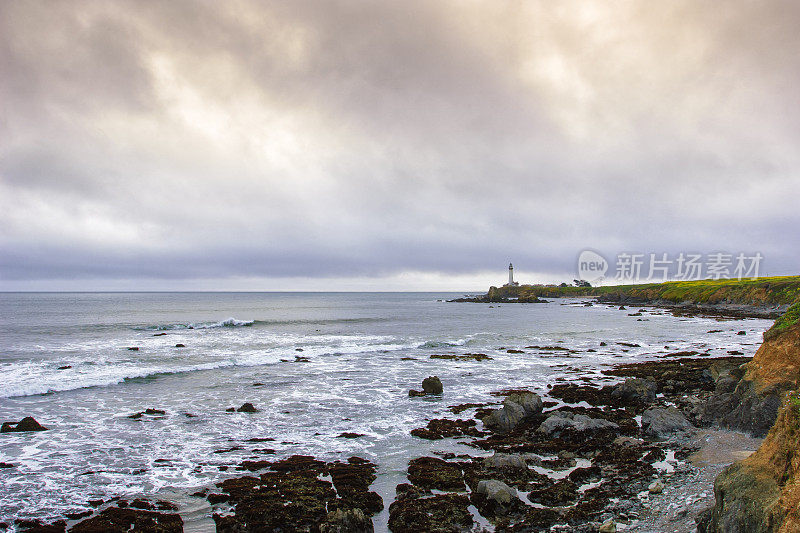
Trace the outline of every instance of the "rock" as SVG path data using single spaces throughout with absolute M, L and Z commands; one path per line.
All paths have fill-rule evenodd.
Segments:
M 147 408 L 146 410 L 128 415 L 128 418 L 136 420 L 142 419 L 144 415 L 156 417 L 162 417 L 166 415 L 166 413 L 164 410 L 151 408 Z
M 70 533 L 126 533 L 132 531 L 167 533 L 183 533 L 183 521 L 177 513 L 161 513 L 156 511 L 117 507 L 109 507 L 98 515 L 79 522 L 70 529 Z
M 746 331 L 741 330 L 737 332 L 738 333 L 736 334 L 741 336 L 746 335 Z
M 552 507 L 570 505 L 578 498 L 577 485 L 572 481 L 568 479 L 562 479 L 551 485 L 529 491 L 528 500 L 533 503 Z
M 664 491 L 664 486 L 662 482 L 658 480 L 656 480 L 649 485 L 648 488 L 649 493 L 654 494 L 659 494 Z
M 598 530 L 599 533 L 616 533 L 617 529 L 615 519 L 609 519 L 602 524 Z
M 642 445 L 644 441 L 641 439 L 625 436 L 620 436 L 613 440 L 613 444 L 617 446 L 638 446 Z
M 511 469 L 512 470 L 527 470 L 528 468 L 525 460 L 520 454 L 509 454 L 496 452 L 491 456 L 485 458 L 482 463 L 485 468 L 495 470 Z
M 473 523 L 473 515 L 469 510 L 470 500 L 466 495 L 458 494 L 438 494 L 431 497 L 424 497 L 413 487 L 402 484 L 397 487 L 398 498 L 388 507 L 390 511 L 388 525 L 389 530 L 395 533 L 407 533 L 428 532 L 445 533 L 463 531 L 469 531 Z
M 308 456 L 297 455 L 266 465 L 270 469 L 256 477 L 252 475 L 224 480 L 216 484 L 228 498 L 223 512 L 214 512 L 213 516 L 218 533 L 237 533 L 263 531 L 318 531 L 323 524 L 327 524 L 327 531 L 351 531 L 346 529 L 335 529 L 347 523 L 354 525 L 362 522 L 358 514 L 349 511 L 358 508 L 367 517 L 380 511 L 383 507 L 382 499 L 378 494 L 368 491 L 368 487 L 375 479 L 375 465 L 363 459 L 353 456 L 346 462 L 325 463 Z M 343 511 L 338 516 L 329 514 L 337 510 Z
M 372 521 L 361 509 L 340 509 L 328 513 L 325 520 L 319 527 L 319 533 L 372 533 L 374 529 Z
M 636 404 L 643 405 L 653 403 L 656 397 L 657 386 L 655 381 L 636 378 L 630 378 L 625 381 L 617 385 L 612 388 L 611 396 L 619 401 L 623 404 Z
M 337 438 L 343 438 L 352 439 L 359 438 L 364 436 L 364 434 L 357 433 L 353 432 L 343 432 L 338 435 Z
M 464 491 L 465 483 L 462 471 L 458 464 L 446 461 L 442 459 L 431 457 L 421 457 L 410 460 L 408 468 L 408 478 L 411 483 L 418 487 L 429 490 L 434 489 L 444 491 Z
M 4 422 L 0 428 L 0 433 L 13 432 L 21 432 L 44 431 L 48 429 L 40 424 L 32 417 L 26 417 L 18 422 Z
M 482 419 L 485 427 L 502 432 L 509 432 L 518 426 L 524 419 L 539 415 L 542 410 L 542 400 L 537 394 L 529 392 L 517 392 L 508 395 L 504 400 L 502 408 L 492 411 Z
M 537 415 L 541 413 L 543 408 L 543 403 L 541 399 L 537 394 L 530 392 L 514 392 L 505 397 L 504 405 L 511 403 L 516 404 L 522 407 L 525 417 L 529 417 Z
M 411 431 L 411 435 L 430 440 L 436 440 L 445 438 L 465 436 L 466 435 L 478 437 L 484 434 L 476 428 L 476 421 L 471 419 L 465 420 L 458 419 L 454 420 L 450 419 L 435 419 L 430 420 L 426 428 L 418 428 Z
M 612 429 L 618 429 L 619 425 L 608 420 L 592 418 L 582 414 L 564 413 L 559 412 L 551 415 L 546 419 L 542 423 L 537 430 L 538 433 L 555 438 L 561 435 L 564 431 L 589 432 Z
M 498 480 L 480 480 L 477 486 L 476 493 L 486 496 L 486 498 L 500 505 L 507 505 L 518 498 L 516 489 L 510 487 L 503 482 Z
M 422 385 L 423 391 L 427 394 L 432 394 L 439 395 L 443 393 L 443 386 L 441 380 L 436 376 L 431 376 L 422 380 Z
M 184 348 L 185 346 L 185 345 L 181 343 L 179 343 L 175 344 L 175 347 L 178 348 Z
M 31 520 L 19 519 L 14 522 L 20 533 L 62 533 L 66 531 L 66 521 L 62 520 L 59 520 L 52 523 L 46 523 L 40 520 Z
M 642 428 L 645 435 L 661 439 L 670 437 L 678 433 L 691 430 L 693 426 L 686 418 L 681 411 L 673 407 L 667 408 L 655 408 L 649 409 L 642 414 Z
M 257 410 L 252 403 L 247 402 L 237 409 L 237 412 L 248 413 L 254 413 L 258 412 L 258 408 Z
M 478 361 L 491 360 L 492 358 L 485 354 L 481 353 L 467 353 L 462 355 L 452 354 L 434 354 L 430 355 L 430 359 L 454 360 L 457 361 Z M 404 360 L 407 359 L 414 360 L 414 358 L 400 358 Z
M 733 377 L 737 381 L 742 377 L 744 370 L 741 364 L 735 361 L 720 360 L 711 364 L 708 369 L 711 379 L 716 383 L 721 379 L 728 377 Z M 741 355 L 741 353 L 736 354 L 730 354 L 733 355 Z

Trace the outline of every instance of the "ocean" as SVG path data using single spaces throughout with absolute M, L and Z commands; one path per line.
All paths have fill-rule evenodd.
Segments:
M 491 392 L 509 388 L 528 388 L 546 395 L 548 385 L 589 375 L 602 382 L 601 370 L 616 363 L 645 360 L 684 350 L 721 357 L 733 350 L 752 356 L 771 320 L 679 317 L 652 307 L 639 316 L 608 305 L 585 306 L 582 299 L 553 300 L 544 304 L 486 304 L 445 302 L 461 293 L 0 293 L 0 421 L 16 421 L 31 415 L 50 431 L 0 434 L 0 461 L 14 466 L 0 469 L 0 523 L 22 518 L 56 519 L 88 507 L 88 500 L 143 496 L 177 503 L 187 531 L 215 531 L 208 501 L 190 494 L 241 473 L 230 466 L 251 458 L 270 459 L 305 453 L 328 461 L 358 455 L 378 464 L 378 477 L 372 489 L 382 495 L 386 509 L 374 519 L 376 531 L 385 531 L 395 485 L 404 482 L 408 459 L 441 451 L 480 454 L 453 439 L 426 441 L 408 433 L 433 418 L 467 418 L 471 412 L 453 415 L 447 406 L 470 402 L 498 402 Z M 439 376 L 445 388 L 442 397 L 410 398 L 407 393 L 429 375 Z M 432 354 L 486 353 L 492 360 L 466 361 L 431 359 Z M 250 401 L 259 411 L 251 414 L 226 411 Z M 150 408 L 164 411 L 164 415 L 129 416 Z M 547 353 L 526 346 L 569 347 Z M 359 438 L 342 438 L 345 432 L 361 434 Z

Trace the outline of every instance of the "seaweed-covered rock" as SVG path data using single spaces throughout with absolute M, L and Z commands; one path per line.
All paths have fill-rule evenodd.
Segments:
M 563 479 L 549 486 L 547 486 L 530 491 L 528 498 L 532 503 L 540 504 L 548 506 L 564 506 L 573 503 L 578 496 L 577 485 L 569 479 Z
M 475 420 L 447 419 L 436 419 L 430 420 L 426 428 L 418 428 L 411 431 L 411 435 L 430 440 L 435 440 L 452 437 L 471 436 L 482 436 L 484 433 L 477 429 Z
M 319 527 L 319 533 L 372 533 L 374 530 L 372 520 L 359 509 L 338 509 L 329 513 L 324 521 Z
M 20 533 L 62 533 L 66 531 L 66 521 L 60 520 L 50 523 L 46 523 L 40 520 L 32 520 L 22 519 L 14 521 L 17 529 Z M 0 527 L 3 531 L 9 527 L 4 523 L 4 525 Z
M 164 513 L 127 507 L 109 507 L 98 515 L 79 522 L 70 529 L 70 533 L 179 533 L 183 531 L 183 521 L 177 513 Z
M 465 491 L 465 483 L 462 471 L 458 464 L 446 461 L 442 459 L 431 457 L 422 457 L 414 459 L 409 462 L 408 473 L 408 477 L 409 481 L 418 487 L 425 489 L 434 489 L 446 491 Z
M 325 525 L 327 531 L 336 531 L 347 523 L 357 524 L 361 521 L 356 510 L 369 517 L 384 508 L 379 495 L 367 489 L 375 478 L 375 465 L 361 458 L 353 457 L 346 463 L 338 462 L 326 463 L 309 456 L 295 456 L 264 465 L 268 470 L 258 477 L 250 476 L 228 479 L 217 484 L 225 500 L 232 508 L 230 513 L 214 513 L 213 517 L 219 532 L 241 533 L 267 531 L 300 531 L 319 530 Z M 219 497 L 209 496 L 209 501 L 224 501 Z M 331 481 L 324 479 L 325 475 L 330 475 Z
M 394 533 L 449 533 L 466 530 L 473 525 L 473 517 L 469 510 L 470 500 L 466 495 L 458 494 L 442 494 L 426 497 L 421 497 L 420 493 L 412 489 L 401 492 L 398 485 L 398 499 L 389 506 L 390 513 L 388 524 L 390 530 Z

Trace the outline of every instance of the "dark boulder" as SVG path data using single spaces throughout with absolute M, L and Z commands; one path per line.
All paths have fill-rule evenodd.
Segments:
M 516 392 L 507 396 L 504 401 L 501 409 L 494 410 L 482 419 L 485 427 L 500 432 L 509 432 L 518 426 L 523 420 L 537 416 L 541 414 L 543 406 L 541 398 L 537 394 L 530 392 Z
M 254 413 L 258 412 L 258 408 L 257 410 L 252 403 L 247 402 L 237 409 L 237 412 L 248 413 Z
M 657 386 L 655 382 L 648 379 L 630 378 L 622 383 L 615 385 L 612 389 L 610 396 L 624 405 L 642 405 L 649 404 L 655 401 L 656 396 Z
M 443 386 L 441 380 L 436 376 L 432 376 L 427 378 L 422 381 L 422 385 L 423 391 L 427 394 L 443 394 Z
M 680 410 L 673 407 L 667 408 L 655 408 L 649 409 L 642 414 L 642 427 L 644 434 L 655 438 L 662 439 L 668 438 L 689 430 L 693 427 Z
M 40 424 L 32 417 L 26 417 L 18 422 L 4 422 L 0 428 L 0 433 L 13 432 L 23 432 L 44 431 L 48 429 Z

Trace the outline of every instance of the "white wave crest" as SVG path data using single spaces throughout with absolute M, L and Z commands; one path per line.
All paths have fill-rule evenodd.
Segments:
M 231 317 L 224 320 L 213 322 L 182 323 L 164 324 L 140 327 L 135 327 L 134 330 L 157 331 L 181 330 L 186 329 L 204 329 L 226 327 L 246 327 L 251 326 L 257 322 L 254 320 L 242 320 Z

